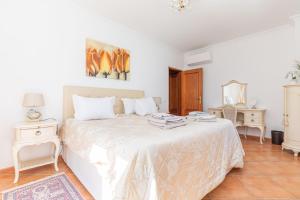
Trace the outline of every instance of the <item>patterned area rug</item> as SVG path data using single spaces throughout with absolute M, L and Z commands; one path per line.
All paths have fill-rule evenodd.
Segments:
M 56 175 L 52 176 L 33 182 L 17 187 L 11 189 L 3 192 L 2 200 L 84 200 L 83 198 L 70 181 L 64 173 L 61 173 Z

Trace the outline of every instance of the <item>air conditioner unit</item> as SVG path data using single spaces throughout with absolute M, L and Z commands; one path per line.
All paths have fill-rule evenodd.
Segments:
M 204 52 L 202 53 L 194 54 L 190 55 L 186 55 L 184 58 L 184 62 L 185 66 L 197 66 L 211 61 L 211 56 L 210 52 Z

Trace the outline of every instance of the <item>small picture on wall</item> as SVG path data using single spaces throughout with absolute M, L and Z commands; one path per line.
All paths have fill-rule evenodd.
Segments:
M 130 52 L 125 49 L 117 47 L 90 39 L 86 39 L 86 75 L 91 77 L 104 78 L 114 79 L 121 80 L 130 80 Z

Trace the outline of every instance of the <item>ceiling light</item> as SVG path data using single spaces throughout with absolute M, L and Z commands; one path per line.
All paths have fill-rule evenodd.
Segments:
M 179 12 L 182 12 L 183 11 L 189 6 L 190 0 L 170 0 L 171 6 L 173 9 Z

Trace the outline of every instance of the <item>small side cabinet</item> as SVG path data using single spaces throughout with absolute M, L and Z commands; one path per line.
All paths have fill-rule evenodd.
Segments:
M 56 120 L 47 120 L 49 121 L 31 122 L 24 122 L 20 123 L 15 126 L 15 141 L 13 145 L 13 156 L 15 171 L 15 176 L 14 183 L 17 183 L 19 178 L 19 172 L 25 170 L 45 165 L 53 163 L 56 171 L 58 171 L 58 165 L 57 165 L 59 153 L 60 146 L 60 142 L 59 138 L 57 134 L 57 128 L 58 124 Z M 34 159 L 25 161 L 21 161 L 19 157 L 19 152 L 23 147 L 42 144 L 44 143 L 53 143 L 55 149 L 53 155 L 41 158 Z

